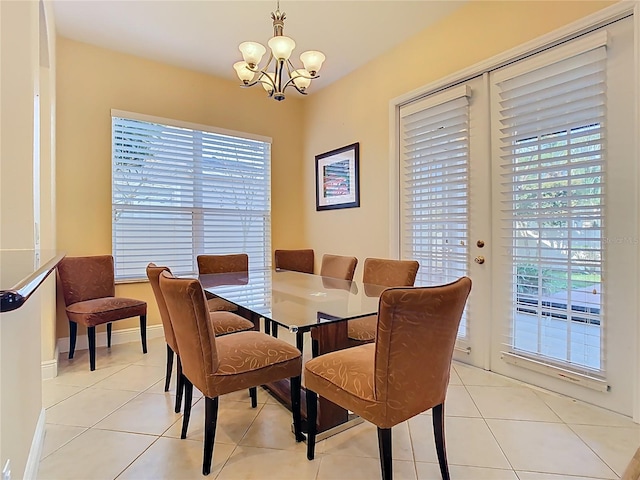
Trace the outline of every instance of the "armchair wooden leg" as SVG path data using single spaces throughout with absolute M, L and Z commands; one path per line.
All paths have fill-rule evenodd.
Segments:
M 69 321 L 69 327 L 70 345 L 68 357 L 68 359 L 73 359 L 76 345 L 77 329 L 77 323 L 75 322 Z
M 184 397 L 185 401 L 181 439 L 185 439 L 187 435 L 188 426 L 190 418 L 191 406 L 192 399 L 193 385 L 183 373 L 182 377 L 182 381 L 184 388 Z
M 167 343 L 167 355 L 166 372 L 166 376 L 164 390 L 166 392 L 168 391 L 170 386 L 170 382 L 173 366 L 174 353 L 170 346 Z
M 302 433 L 301 406 L 300 391 L 301 393 L 301 376 L 290 377 L 291 402 L 293 419 L 294 431 L 296 442 L 300 442 L 305 439 Z
M 252 408 L 256 408 L 257 406 L 257 387 L 251 387 L 249 390 L 249 392 L 251 400 L 251 404 Z
M 96 343 L 96 337 L 95 326 L 90 326 L 92 327 L 87 327 L 88 342 L 90 362 L 90 370 L 93 371 L 95 370 Z
M 140 318 L 140 327 L 141 337 L 143 352 L 145 355 L 147 352 L 147 348 L 146 327 L 146 315 L 141 315 Z
M 382 477 L 383 480 L 392 480 L 393 476 L 392 467 L 392 437 L 391 428 L 386 428 L 386 429 L 378 427 L 378 434 L 379 452 L 381 465 Z
M 440 404 L 432 408 L 432 418 L 434 433 L 434 437 L 441 474 L 443 480 L 448 480 L 450 479 L 446 454 L 446 450 L 444 430 L 444 405 Z
M 111 348 L 111 341 L 112 327 L 112 323 L 110 322 L 108 323 L 107 324 L 107 348 Z
M 307 456 L 308 460 L 314 460 L 315 446 L 317 430 L 317 394 L 307 388 L 306 393 L 307 419 Z
M 184 389 L 184 385 L 183 378 L 181 361 L 179 355 L 176 355 L 177 359 L 177 375 L 176 394 L 175 413 L 179 413 L 181 408 L 182 401 Z
M 213 456 L 213 452 L 216 429 L 218 408 L 218 397 L 214 398 L 205 397 L 205 431 L 203 463 L 203 475 L 208 475 L 211 470 L 211 465 Z

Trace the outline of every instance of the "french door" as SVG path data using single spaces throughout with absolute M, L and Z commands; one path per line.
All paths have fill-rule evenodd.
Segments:
M 445 283 L 465 274 L 473 279 L 473 288 L 459 333 L 456 359 L 627 414 L 632 415 L 634 344 L 637 314 L 634 278 L 638 278 L 637 239 L 637 168 L 633 153 L 633 21 L 628 17 L 589 34 L 401 106 L 399 120 L 400 257 L 417 259 L 421 265 L 416 284 Z

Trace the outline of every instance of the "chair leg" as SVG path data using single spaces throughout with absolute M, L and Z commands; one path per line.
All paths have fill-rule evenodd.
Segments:
M 140 318 L 140 327 L 141 337 L 143 352 L 145 355 L 147 352 L 147 348 L 146 327 L 146 315 L 141 315 Z
M 379 451 L 382 475 L 382 480 L 392 480 L 393 476 L 392 467 L 392 437 L 391 428 L 387 428 L 385 429 L 378 427 L 378 437 Z
M 90 362 L 90 370 L 93 371 L 95 370 L 96 342 L 96 335 L 95 326 L 90 326 L 92 327 L 87 327 L 88 342 Z
M 257 387 L 251 387 L 249 390 L 249 392 L 251 400 L 251 404 L 252 408 L 256 408 L 257 406 Z
M 111 341 L 112 327 L 112 323 L 107 323 L 107 348 L 111 348 Z
M 264 319 L 264 324 L 265 334 L 270 335 L 270 330 L 271 322 L 269 319 L 265 318 Z
M 307 387 L 306 394 L 307 418 L 307 456 L 308 460 L 314 460 L 315 446 L 317 430 L 317 394 L 309 389 Z
M 182 381 L 184 388 L 184 397 L 185 401 L 181 439 L 185 439 L 187 435 L 188 426 L 190 418 L 191 407 L 192 399 L 193 385 L 183 373 L 182 377 Z
M 176 355 L 177 359 L 177 373 L 176 394 L 175 413 L 179 413 L 181 408 L 183 394 L 185 387 L 183 380 L 182 367 L 180 357 L 179 355 Z
M 294 434 L 297 442 L 302 442 L 305 438 L 302 433 L 301 420 L 301 403 L 300 399 L 301 383 L 301 376 L 290 377 L 291 402 L 294 428 Z
M 205 431 L 203 463 L 203 475 L 208 475 L 211 470 L 211 465 L 213 456 L 213 452 L 216 429 L 218 409 L 218 397 L 214 398 L 205 397 Z
M 448 480 L 450 479 L 446 454 L 445 438 L 444 431 L 444 404 L 440 404 L 432 408 L 432 419 L 434 432 L 434 436 L 441 474 L 443 480 Z
M 70 345 L 68 357 L 69 359 L 73 359 L 76 345 L 77 329 L 77 323 L 75 322 L 69 321 L 69 325 Z
M 174 353 L 170 346 L 167 343 L 167 352 L 166 375 L 164 391 L 166 392 L 169 391 L 171 375 L 172 373 L 173 365 Z

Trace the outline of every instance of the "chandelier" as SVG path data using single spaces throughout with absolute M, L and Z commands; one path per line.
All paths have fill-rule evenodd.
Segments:
M 236 62 L 233 66 L 244 87 L 250 87 L 260 83 L 271 98 L 280 101 L 285 99 L 284 90 L 292 86 L 301 94 L 306 95 L 306 90 L 312 80 L 318 78 L 317 74 L 325 58 L 324 54 L 318 51 L 306 51 L 299 56 L 304 68 L 297 70 L 289 59 L 295 47 L 294 39 L 283 35 L 285 13 L 279 11 L 279 0 L 276 11 L 270 14 L 273 21 L 274 35 L 268 42 L 270 50 L 268 61 L 264 67 L 260 69 L 259 64 L 266 50 L 262 44 L 255 42 L 244 42 L 239 45 L 239 49 L 243 57 L 243 61 Z

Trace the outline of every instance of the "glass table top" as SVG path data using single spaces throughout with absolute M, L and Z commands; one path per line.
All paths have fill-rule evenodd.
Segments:
M 270 270 L 252 270 L 248 272 L 200 275 L 199 279 L 205 291 L 213 294 L 275 322 L 293 331 L 304 331 L 323 323 L 353 319 L 377 313 L 379 296 L 386 287 L 359 283 L 292 271 L 276 271 Z

